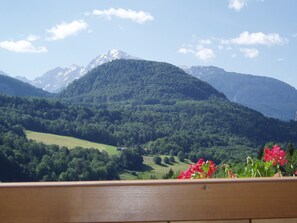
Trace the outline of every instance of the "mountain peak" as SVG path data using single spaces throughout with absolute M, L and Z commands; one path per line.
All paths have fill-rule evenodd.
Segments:
M 52 93 L 56 93 L 62 90 L 72 82 L 77 79 L 85 75 L 89 71 L 105 63 L 120 59 L 138 59 L 138 58 L 131 56 L 125 52 L 119 50 L 113 49 L 104 54 L 99 54 L 96 58 L 92 60 L 86 68 L 75 64 L 73 64 L 69 67 L 61 68 L 62 67 L 57 67 L 53 69 L 48 71 L 41 76 L 36 78 L 32 83 L 35 86 L 43 89 Z
M 127 53 L 120 50 L 112 49 L 113 50 L 109 50 L 107 54 L 108 56 L 119 59 L 124 56 L 129 56 Z
M 114 60 L 121 59 L 140 59 L 135 57 L 134 57 L 130 55 L 123 51 L 115 49 L 114 49 L 107 51 L 107 54 L 100 54 L 94 59 L 90 62 L 86 69 L 89 71 L 105 63 L 110 62 Z

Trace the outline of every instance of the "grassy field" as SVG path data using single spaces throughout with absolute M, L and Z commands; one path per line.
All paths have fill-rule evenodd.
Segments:
M 85 148 L 95 148 L 101 150 L 105 150 L 108 154 L 113 155 L 119 154 L 119 153 L 114 146 L 91 142 L 86 140 L 82 140 L 77 138 L 52 134 L 44 133 L 29 131 L 27 129 L 26 134 L 27 138 L 49 145 L 53 145 L 54 144 L 60 146 L 64 146 L 71 149 L 78 146 Z M 160 179 L 171 169 L 176 173 L 189 168 L 189 161 L 185 159 L 185 162 L 179 162 L 176 156 L 175 158 L 176 162 L 169 164 L 164 164 L 158 165 L 153 162 L 153 156 L 143 156 L 144 160 L 143 167 L 142 171 L 126 171 L 121 173 L 120 177 L 124 180 L 145 179 L 149 179 L 153 177 Z M 161 156 L 163 160 L 164 156 Z
M 142 157 L 144 158 L 143 170 L 142 172 L 138 171 L 134 171 L 136 175 L 131 174 L 133 171 L 127 171 L 123 173 L 120 175 L 121 179 L 127 180 L 140 179 L 150 179 L 152 175 L 154 177 L 155 177 L 159 179 L 162 179 L 163 175 L 165 175 L 170 169 L 171 168 L 175 173 L 178 172 L 178 173 L 182 170 L 187 170 L 189 167 L 190 162 L 189 160 L 185 160 L 185 162 L 179 162 L 176 156 L 175 158 L 176 162 L 169 164 L 164 164 L 163 161 L 161 165 L 158 165 L 153 162 L 153 157 L 151 156 L 146 156 Z M 161 156 L 162 158 L 165 156 Z
M 44 133 L 29 131 L 27 129 L 26 134 L 27 138 L 30 139 L 34 140 L 37 142 L 41 142 L 45 144 L 50 145 L 54 144 L 60 146 L 64 146 L 71 149 L 77 146 L 79 146 L 85 148 L 95 148 L 101 150 L 105 150 L 108 154 L 113 155 L 115 155 L 119 153 L 116 149 L 116 147 L 108 145 L 97 143 L 91 142 L 86 140 L 82 140 L 77 138 L 52 134 Z

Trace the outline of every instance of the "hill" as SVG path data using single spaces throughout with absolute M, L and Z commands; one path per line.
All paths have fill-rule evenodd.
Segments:
M 187 74 L 180 69 L 170 64 L 166 63 L 138 60 L 117 60 L 102 65 L 92 70 L 80 79 L 75 81 L 59 94 L 59 98 L 67 99 L 71 101 L 89 103 L 106 103 L 130 101 L 139 104 L 150 104 L 173 103 L 177 100 L 206 100 L 212 98 L 218 98 L 225 99 L 224 95 L 220 93 L 208 84 L 197 79 Z
M 1 75 L 0 73 L 0 93 L 1 93 L 13 96 L 28 96 L 43 97 L 47 97 L 51 94 L 41 89 L 35 87 L 29 84 L 5 75 Z
M 225 94 L 230 101 L 238 103 L 258 111 L 262 113 L 266 116 L 275 118 L 287 121 L 296 119 L 297 105 L 297 90 L 293 87 L 281 81 L 272 78 L 238 73 L 224 71 L 223 69 L 211 66 L 207 67 L 199 66 L 194 66 L 190 67 L 182 67 L 186 72 L 210 84 L 219 91 Z

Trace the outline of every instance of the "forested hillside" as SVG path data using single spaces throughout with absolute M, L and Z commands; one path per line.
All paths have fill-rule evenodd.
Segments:
M 13 78 L 8 76 L 2 75 L 0 73 L 0 93 L 2 93 L 13 96 L 26 96 L 45 97 L 49 97 L 50 95 L 51 94 L 41 89 L 35 87 L 29 84 Z
M 94 103 L 131 102 L 139 104 L 167 104 L 174 103 L 178 100 L 206 100 L 212 98 L 225 98 L 225 96 L 206 83 L 199 80 L 187 74 L 180 69 L 170 64 L 166 63 L 138 60 L 117 60 L 102 65 L 92 70 L 80 79 L 75 81 L 59 94 L 59 98 L 68 100 L 73 102 Z
M 1 115 L 0 120 L 0 182 L 25 181 L 61 181 L 84 180 L 107 180 L 118 179 L 119 162 L 115 162 L 106 152 L 101 152 L 96 149 L 85 149 L 77 147 L 77 148 L 70 150 L 66 148 L 61 148 L 55 145 L 47 146 L 41 143 L 37 143 L 26 139 L 23 129 L 20 125 L 15 125 L 5 119 Z
M 135 105 L 131 104 L 120 107 L 101 105 L 72 105 L 53 100 L 37 99 L 27 99 L 15 97 L 0 96 L 0 116 L 14 124 L 19 124 L 30 130 L 72 136 L 97 142 L 115 145 L 122 145 L 132 147 L 142 146 L 148 153 L 155 154 L 159 153 L 168 154 L 172 149 L 176 154 L 179 150 L 188 153 L 202 151 L 206 154 L 211 153 L 217 153 L 216 158 L 218 162 L 228 159 L 239 159 L 251 148 L 257 148 L 269 141 L 284 143 L 291 141 L 296 142 L 296 122 L 287 123 L 265 117 L 258 113 L 239 105 L 231 103 L 224 99 L 217 99 L 209 101 L 179 101 L 171 105 Z M 211 150 L 208 148 L 217 148 Z

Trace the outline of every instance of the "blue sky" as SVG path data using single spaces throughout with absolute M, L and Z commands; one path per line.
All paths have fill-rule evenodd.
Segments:
M 157 0 L 61 0 L 42 1 L 34 0 L 1 0 L 0 5 L 0 70 L 13 76 L 20 75 L 32 79 L 57 66 L 65 67 L 75 64 L 86 66 L 94 57 L 111 49 L 120 49 L 133 56 L 149 60 L 163 61 L 178 65 L 214 65 L 232 71 L 272 77 L 286 82 L 297 88 L 297 63 L 295 54 L 297 50 L 297 1 L 293 0 Z

